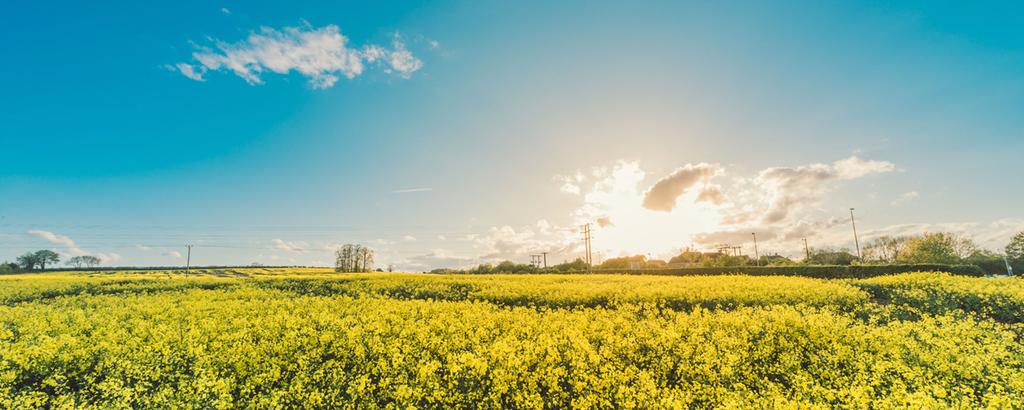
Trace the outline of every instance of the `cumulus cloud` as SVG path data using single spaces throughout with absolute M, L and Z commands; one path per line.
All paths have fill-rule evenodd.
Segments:
M 720 186 L 716 185 L 706 185 L 700 190 L 696 200 L 698 202 L 704 202 L 716 205 L 721 205 L 727 203 L 728 199 Z
M 907 202 L 917 199 L 921 195 L 916 191 L 911 191 L 902 194 L 897 198 L 890 203 L 895 206 L 901 205 Z
M 698 164 L 688 164 L 675 170 L 670 174 L 660 179 L 644 193 L 643 206 L 651 210 L 668 212 L 674 209 L 678 198 L 690 188 L 698 183 L 718 174 L 721 170 L 718 166 L 705 163 Z
M 769 198 L 768 210 L 762 215 L 762 222 L 768 224 L 778 223 L 786 220 L 792 215 L 794 210 L 804 207 L 820 204 L 824 193 L 830 188 L 829 182 L 856 179 L 872 174 L 895 171 L 895 165 L 886 161 L 863 160 L 855 156 L 830 164 L 814 164 L 796 167 L 783 167 L 769 168 L 760 172 L 756 179 L 757 183 L 768 190 Z
M 380 67 L 385 71 L 407 79 L 424 64 L 408 50 L 400 37 L 396 33 L 389 47 L 373 44 L 369 44 L 362 47 L 354 47 L 335 25 L 316 28 L 307 25 L 303 27 L 286 27 L 281 30 L 262 26 L 259 31 L 252 33 L 244 40 L 237 42 L 216 41 L 215 47 L 201 46 L 192 54 L 193 62 L 176 63 L 172 69 L 193 80 L 204 81 L 207 72 L 223 70 L 231 72 L 251 84 L 263 84 L 261 75 L 267 72 L 286 74 L 294 71 L 306 77 L 313 88 L 318 89 L 330 88 L 342 77 L 352 79 L 360 75 L 369 67 Z
M 829 163 L 819 163 L 800 166 L 767 168 L 750 176 L 728 175 L 724 167 L 702 163 L 692 163 L 679 168 L 643 189 L 647 175 L 638 163 L 621 161 L 616 164 L 556 178 L 561 190 L 579 197 L 582 201 L 573 213 L 575 224 L 595 223 L 595 248 L 606 252 L 606 256 L 643 253 L 666 256 L 684 246 L 752 242 L 751 232 L 757 232 L 759 241 L 781 246 L 813 234 L 817 230 L 829 230 L 849 220 L 830 216 L 829 212 L 821 210 L 826 192 L 839 188 L 841 182 L 894 171 L 895 165 L 886 161 L 867 160 L 853 156 Z

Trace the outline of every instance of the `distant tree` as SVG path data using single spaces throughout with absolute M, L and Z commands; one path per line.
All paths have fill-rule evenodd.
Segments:
M 81 268 L 84 264 L 84 262 L 82 256 L 75 256 L 70 258 L 65 261 L 65 265 L 77 267 L 75 268 Z
M 494 266 L 488 263 L 484 263 L 477 266 L 469 270 L 469 273 L 476 274 L 488 274 L 494 272 Z
M 367 272 L 372 270 L 374 255 L 374 250 L 357 244 L 347 244 L 340 247 L 336 250 L 336 271 L 341 272 Z
M 902 263 L 927 263 L 954 264 L 962 262 L 964 259 L 977 252 L 978 248 L 971 239 L 947 232 L 927 233 L 907 240 L 906 247 L 896 260 Z
M 528 264 L 517 264 L 511 261 L 504 261 L 493 267 L 492 273 L 532 273 L 537 271 L 537 268 L 535 266 Z
M 979 267 L 988 274 L 997 275 L 1003 275 L 1007 273 L 1006 262 L 1003 256 L 991 251 L 981 249 L 961 261 L 967 264 L 975 265 Z
M 667 262 L 670 264 L 695 265 L 700 264 L 706 259 L 715 257 L 719 254 L 715 253 L 710 254 L 701 252 L 688 247 L 681 252 L 680 254 L 673 257 Z
M 812 249 L 810 258 L 805 262 L 814 265 L 850 265 L 859 259 L 847 250 L 846 249 L 836 250 L 826 248 L 824 249 Z
M 702 263 L 702 267 L 728 267 L 747 266 L 754 263 L 750 257 L 743 255 L 735 255 L 717 254 L 716 257 L 705 259 Z
M 58 254 L 50 250 L 38 250 L 35 254 L 37 262 L 41 270 L 45 270 L 47 264 L 54 264 L 58 263 L 60 259 Z
M 558 272 L 582 272 L 587 270 L 586 262 L 582 258 L 578 258 L 573 261 L 569 262 L 569 261 L 554 265 L 548 268 L 549 271 Z
M 6 262 L 0 263 L 0 274 L 5 274 L 16 273 L 18 270 L 18 265 L 14 263 Z
M 771 254 L 769 255 L 764 255 L 760 257 L 758 265 L 761 266 L 787 266 L 796 265 L 797 263 L 790 259 L 784 256 L 777 254 Z
M 625 257 L 611 258 L 606 260 L 596 267 L 599 269 L 611 270 L 618 269 L 622 270 L 631 269 L 653 269 L 667 267 L 667 262 L 660 260 L 649 259 L 644 255 L 634 255 Z
M 898 259 L 901 253 L 906 247 L 907 241 L 911 238 L 904 236 L 891 236 L 885 235 L 868 242 L 864 248 L 865 260 L 887 263 L 895 263 Z
M 360 267 L 362 272 L 368 272 L 373 269 L 374 257 L 374 253 L 371 249 L 364 247 L 360 246 L 358 250 L 358 256 L 360 263 Z
M 1020 232 L 1012 237 L 1010 243 L 1006 246 L 1005 251 L 1007 258 L 1012 260 L 1024 262 L 1024 232 Z
M 24 270 L 34 270 L 39 263 L 38 259 L 36 254 L 32 252 L 28 252 L 20 256 L 16 259 L 17 264 Z
M 81 256 L 83 264 L 87 267 L 91 268 L 97 266 L 101 264 L 101 259 L 97 257 L 89 255 Z

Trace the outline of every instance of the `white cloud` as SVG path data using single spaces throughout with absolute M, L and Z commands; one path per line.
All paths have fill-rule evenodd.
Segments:
M 97 253 L 93 255 L 100 259 L 102 263 L 109 264 L 122 260 L 121 254 L 113 253 Z
M 441 241 L 443 241 L 447 240 L 446 236 L 444 235 L 437 235 L 437 237 L 436 238 Z
M 116 262 L 122 259 L 120 255 L 115 253 L 89 253 L 84 250 L 73 240 L 68 236 L 57 234 L 53 232 L 41 230 L 30 230 L 26 232 L 31 236 L 43 239 L 53 244 L 63 246 L 67 252 L 60 252 L 68 256 L 78 256 L 91 255 L 97 257 L 104 263 L 111 263 Z
M 285 241 L 281 239 L 276 238 L 272 240 L 272 244 L 274 249 L 292 252 L 303 252 L 308 248 L 308 244 L 304 242 L 295 242 Z
M 474 266 L 477 260 L 476 258 L 456 255 L 447 250 L 441 249 L 434 249 L 427 253 L 398 260 L 396 263 L 400 270 L 406 270 L 417 271 L 428 270 L 440 267 L 458 269 L 468 268 Z
M 222 13 L 227 14 L 231 14 L 231 12 L 228 8 L 224 7 L 222 7 L 221 10 Z
M 710 246 L 722 243 L 752 243 L 751 232 L 758 232 L 758 240 L 774 246 L 785 246 L 822 230 L 828 230 L 849 220 L 835 217 L 821 210 L 826 192 L 838 188 L 840 182 L 896 170 L 892 163 L 850 157 L 828 164 L 813 164 L 801 166 L 767 168 L 750 177 L 736 176 L 726 177 L 726 170 L 720 166 L 703 163 L 685 165 L 661 178 L 645 191 L 640 191 L 648 176 L 636 162 L 621 162 L 609 167 L 598 167 L 581 177 L 556 177 L 556 182 L 579 187 L 580 204 L 573 214 L 575 224 L 595 223 L 594 249 L 605 251 L 605 257 L 649 252 L 663 257 L 691 244 Z
M 153 249 L 149 246 L 138 244 L 134 246 L 136 247 L 136 249 L 143 251 L 149 251 Z
M 691 187 L 702 181 L 706 181 L 722 171 L 718 166 L 705 163 L 699 164 L 688 164 L 675 170 L 670 174 L 660 179 L 644 193 L 643 206 L 648 209 L 658 211 L 668 212 L 675 208 L 677 199 Z
M 428 192 L 433 191 L 433 188 L 427 187 L 422 187 L 418 188 L 414 188 L 400 189 L 392 191 L 392 193 L 396 194 L 411 193 L 424 192 Z
M 204 81 L 206 72 L 222 70 L 229 71 L 251 84 L 263 84 L 261 75 L 268 71 L 279 74 L 285 74 L 294 71 L 306 77 L 313 88 L 322 89 L 333 87 L 340 75 L 351 80 L 364 72 L 369 65 L 383 66 L 385 72 L 394 73 L 407 79 L 424 64 L 410 52 L 396 33 L 390 48 L 372 44 L 358 48 L 351 45 L 348 37 L 344 36 L 336 25 L 314 28 L 307 25 L 303 27 L 287 27 L 281 30 L 265 27 L 249 35 L 247 39 L 234 43 L 216 41 L 215 48 L 200 46 L 192 55 L 195 63 L 178 63 L 173 67 L 183 75 L 193 80 Z
M 415 236 L 411 235 L 404 235 L 402 239 L 403 241 L 410 242 L 416 241 L 417 239 Z
M 872 174 L 890 172 L 896 169 L 892 163 L 884 161 L 866 161 L 854 156 L 831 164 L 814 164 L 796 167 L 783 167 L 769 168 L 761 171 L 755 180 L 757 184 L 765 189 L 769 199 L 768 209 L 761 217 L 762 222 L 768 224 L 778 223 L 788 220 L 796 210 L 820 204 L 825 192 L 832 188 L 830 184 L 836 181 L 856 179 Z
M 891 202 L 892 205 L 897 206 L 916 199 L 921 195 L 916 191 L 911 191 L 902 194 Z
M 722 205 L 728 202 L 728 199 L 720 186 L 711 184 L 706 185 L 700 190 L 696 199 L 697 202 L 705 202 L 717 205 Z
M 70 237 L 54 233 L 49 231 L 37 230 L 31 230 L 26 232 L 32 236 L 43 239 L 53 244 L 64 246 L 72 256 L 81 256 L 89 254 L 81 249 Z
M 206 71 L 206 67 L 200 67 L 197 69 L 195 65 L 184 63 L 178 63 L 171 67 L 172 71 L 178 71 L 186 77 L 193 80 L 202 82 L 206 80 L 202 76 Z
M 167 256 L 178 259 L 182 258 L 183 255 L 178 251 L 169 251 L 161 254 L 161 255 L 166 256 Z

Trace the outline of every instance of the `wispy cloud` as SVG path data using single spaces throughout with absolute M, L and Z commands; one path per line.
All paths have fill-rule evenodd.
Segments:
M 31 236 L 46 240 L 52 244 L 63 246 L 68 254 L 72 256 L 77 256 L 90 255 L 90 253 L 85 251 L 73 240 L 67 236 L 48 231 L 40 230 L 30 230 L 25 233 Z M 92 255 L 97 257 L 105 263 L 115 262 L 121 260 L 121 255 L 114 253 L 93 253 Z
M 173 65 L 172 69 L 193 80 L 204 81 L 209 72 L 222 70 L 231 72 L 252 84 L 263 84 L 261 75 L 267 72 L 285 74 L 294 71 L 308 78 L 310 86 L 317 89 L 331 88 L 340 77 L 352 79 L 360 75 L 369 67 L 381 67 L 384 71 L 407 79 L 424 64 L 408 50 L 399 35 L 395 34 L 389 47 L 373 44 L 357 47 L 352 46 L 348 37 L 344 36 L 336 25 L 315 28 L 307 25 L 302 27 L 286 27 L 281 30 L 262 26 L 259 31 L 250 34 L 247 39 L 232 43 L 217 40 L 214 47 L 197 45 L 191 62 L 181 62 Z
M 30 230 L 26 232 L 32 236 L 43 239 L 53 244 L 64 246 L 68 251 L 76 256 L 86 255 L 87 253 L 82 250 L 70 237 L 43 230 Z
M 411 193 L 424 192 L 428 192 L 433 191 L 433 188 L 425 187 L 422 187 L 418 188 L 414 188 L 400 189 L 392 191 L 392 193 L 397 194 Z
M 303 252 L 308 248 L 308 244 L 304 242 L 299 242 L 285 241 L 281 239 L 276 238 L 272 240 L 272 244 L 275 249 L 292 252 Z
M 890 203 L 895 206 L 901 205 L 910 201 L 917 199 L 921 195 L 916 191 L 911 191 L 902 194 L 897 198 Z

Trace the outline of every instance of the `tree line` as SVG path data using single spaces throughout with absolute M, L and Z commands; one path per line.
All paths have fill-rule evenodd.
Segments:
M 1001 254 L 980 248 L 970 237 L 948 232 L 937 232 L 917 235 L 899 236 L 881 236 L 868 242 L 862 250 L 862 257 L 857 256 L 848 249 L 822 248 L 808 250 L 808 254 L 803 260 L 794 260 L 778 254 L 765 254 L 755 258 L 747 255 L 733 254 L 719 251 L 703 252 L 690 248 L 685 249 L 668 260 L 651 259 L 644 255 L 636 255 L 611 258 L 593 266 L 594 270 L 627 270 L 660 269 L 674 267 L 728 267 L 761 266 L 836 265 L 944 264 L 948 265 L 961 264 L 976 265 L 989 274 L 1005 274 L 1010 265 L 1018 275 L 1024 273 L 1024 232 L 1016 234 Z M 486 263 L 465 269 L 435 269 L 429 273 L 461 273 L 470 274 L 582 272 L 588 269 L 582 258 L 545 268 L 506 261 L 495 264 Z
M 40 250 L 33 252 L 28 252 L 16 258 L 16 262 L 13 263 L 9 262 L 0 263 L 0 274 L 44 270 L 49 266 L 57 265 L 60 261 L 60 255 L 52 250 Z M 69 258 L 65 261 L 65 265 L 78 268 L 87 267 L 89 268 L 101 265 L 101 259 L 97 257 L 89 255 L 82 255 Z

